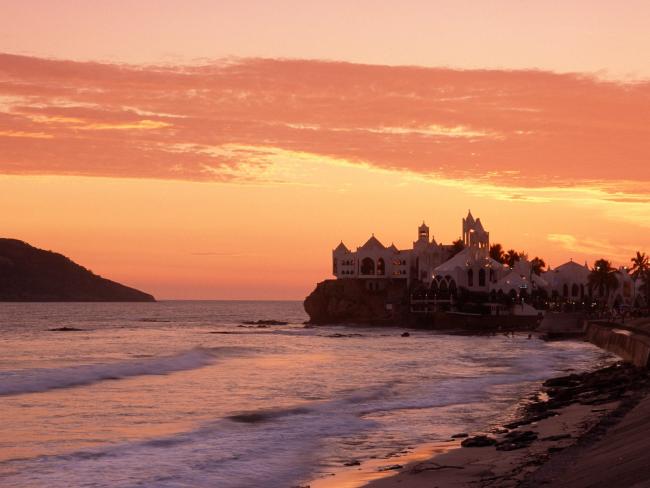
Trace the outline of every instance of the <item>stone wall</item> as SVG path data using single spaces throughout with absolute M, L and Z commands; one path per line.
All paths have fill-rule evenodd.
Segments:
M 650 356 L 650 336 L 643 331 L 637 330 L 633 327 L 627 327 L 623 325 L 611 323 L 603 321 L 592 321 L 586 323 L 585 330 L 585 336 L 587 340 L 601 348 L 617 355 L 625 361 L 629 362 L 639 367 L 648 367 Z

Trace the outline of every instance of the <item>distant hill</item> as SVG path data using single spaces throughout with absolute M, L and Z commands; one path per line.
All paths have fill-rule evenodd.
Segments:
M 36 248 L 22 241 L 14 239 L 0 238 L 0 301 L 155 301 L 154 296 L 100 277 L 61 254 Z

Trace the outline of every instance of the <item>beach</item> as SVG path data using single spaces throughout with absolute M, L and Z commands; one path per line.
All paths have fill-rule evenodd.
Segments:
M 448 442 L 453 434 L 495 428 L 518 419 L 518 399 L 531 397 L 547 378 L 589 371 L 612 356 L 585 342 L 544 342 L 527 334 L 457 335 L 394 327 L 306 326 L 301 302 L 165 302 L 121 304 L 3 304 L 4 327 L 1 333 L 5 352 L 0 361 L 0 406 L 4 421 L 0 427 L 0 486 L 32 486 L 155 487 L 200 486 L 285 488 L 295 486 L 356 487 L 397 472 L 396 466 L 422 461 L 456 447 L 460 441 Z
M 520 420 L 490 432 L 476 432 L 464 443 L 491 444 L 480 447 L 462 447 L 460 440 L 453 440 L 451 449 L 428 460 L 408 464 L 396 475 L 371 482 L 366 488 L 400 488 L 510 487 L 533 488 L 539 486 L 576 488 L 599 487 L 641 487 L 650 484 L 650 472 L 646 460 L 650 428 L 647 424 L 650 407 L 647 372 L 629 365 L 619 363 L 587 373 L 548 380 L 539 394 L 522 404 Z

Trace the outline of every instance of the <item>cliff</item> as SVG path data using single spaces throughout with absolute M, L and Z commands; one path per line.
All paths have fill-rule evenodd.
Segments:
M 155 301 L 154 296 L 103 278 L 95 274 L 60 254 L 36 248 L 20 240 L 0 238 L 0 301 Z
M 310 323 L 317 324 L 356 323 L 388 323 L 395 320 L 403 319 L 407 310 L 406 300 L 408 296 L 408 291 L 404 280 L 382 280 L 377 289 L 370 290 L 364 280 L 354 279 L 344 279 L 342 280 L 326 280 L 317 284 L 316 289 L 304 300 L 304 307 L 310 318 Z

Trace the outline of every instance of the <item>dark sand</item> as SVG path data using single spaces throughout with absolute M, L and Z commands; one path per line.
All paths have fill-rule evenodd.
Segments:
M 650 487 L 650 404 L 648 371 L 621 364 L 590 373 L 551 380 L 545 383 L 544 394 L 523 409 L 522 416 L 523 425 L 509 425 L 508 432 L 496 436 L 487 434 L 497 442 L 497 446 L 457 448 L 423 462 L 415 462 L 407 465 L 395 476 L 379 479 L 368 484 L 366 488 L 454 488 L 458 487 L 489 488 L 530 488 L 542 486 L 577 488 L 597 487 L 608 488 Z

